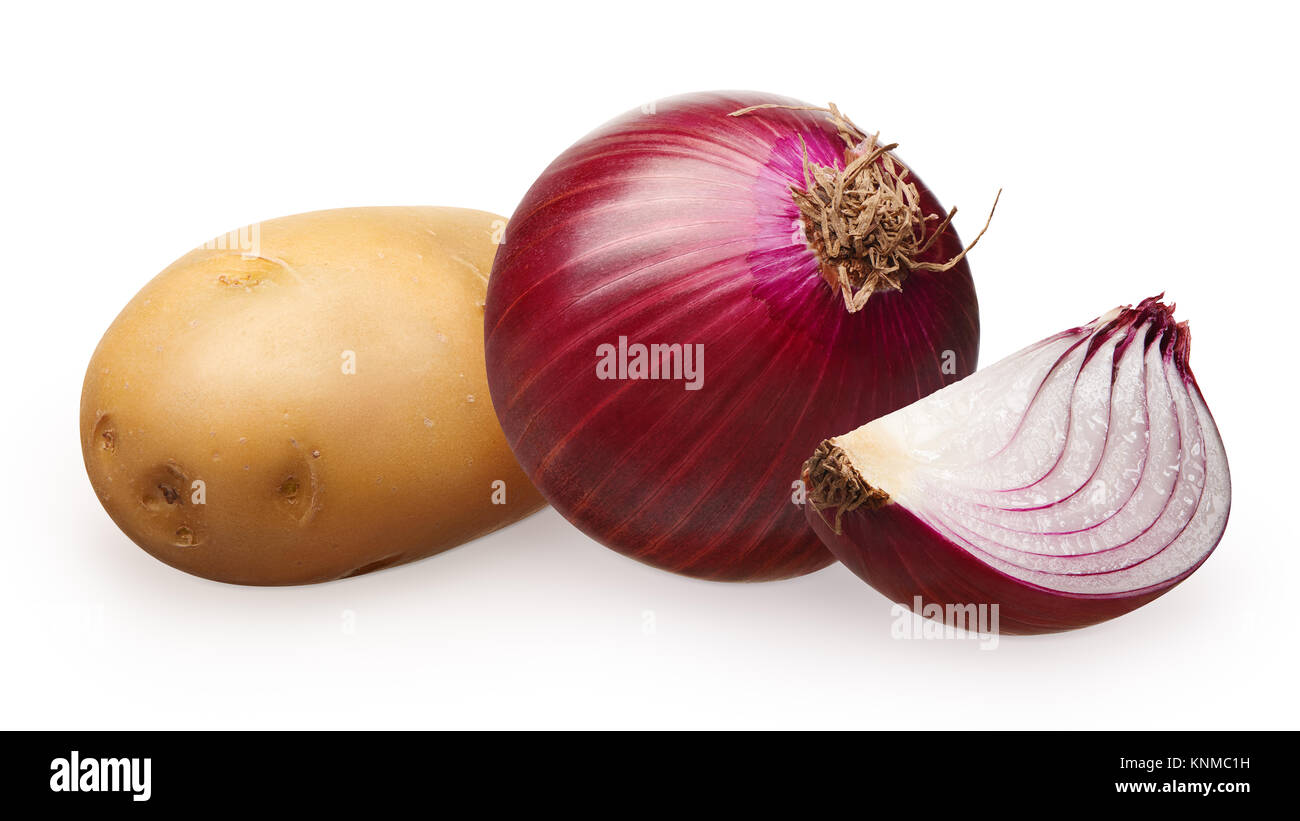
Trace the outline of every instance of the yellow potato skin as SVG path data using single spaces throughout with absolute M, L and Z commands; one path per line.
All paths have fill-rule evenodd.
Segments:
M 495 418 L 486 381 L 482 325 L 486 280 L 506 220 L 485 212 L 437 207 L 375 207 L 312 212 L 269 221 L 187 253 L 146 285 L 113 322 L 93 355 L 84 382 L 80 416 L 83 456 L 93 488 L 115 523 L 144 550 L 176 568 L 217 581 L 258 585 L 302 584 L 343 578 L 422 558 L 500 528 L 539 509 L 544 502 L 515 462 Z

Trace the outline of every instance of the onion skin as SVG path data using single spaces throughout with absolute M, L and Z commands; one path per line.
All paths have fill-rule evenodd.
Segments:
M 1192 573 L 1205 559 L 1174 579 L 1143 590 L 1122 594 L 1084 595 L 1048 590 L 1016 580 L 975 559 L 971 554 L 954 545 L 900 505 L 888 505 L 873 511 L 859 510 L 842 517 L 842 531 L 839 535 L 810 504 L 805 513 L 818 537 L 845 566 L 892 601 L 911 607 L 918 595 L 925 604 L 979 603 L 999 604 L 999 632 L 1012 635 L 1030 635 L 1065 631 L 1085 627 L 1123 615 L 1161 596 Z
M 897 409 L 974 371 L 978 351 L 978 308 L 969 268 L 964 260 L 946 272 L 915 271 L 898 291 L 876 292 L 862 310 L 851 314 L 821 277 L 814 251 L 790 240 L 798 214 L 788 186 L 802 183 L 800 135 L 815 163 L 844 168 L 844 145 L 831 122 L 819 112 L 770 109 L 735 118 L 729 113 L 764 103 L 803 105 L 775 95 L 739 92 L 695 94 L 658 101 L 651 113 L 634 109 L 568 148 L 534 183 L 513 217 L 489 281 L 485 320 L 487 367 L 493 403 L 515 457 L 551 504 L 582 531 L 607 546 L 650 565 L 703 579 L 733 581 L 775 580 L 810 573 L 834 561 L 791 500 L 804 458 L 827 435 Z M 634 343 L 703 344 L 705 352 L 703 389 L 685 392 L 680 381 L 599 381 L 595 373 L 595 351 L 622 336 Z M 942 264 L 963 249 L 950 225 L 921 259 Z M 946 213 L 930 191 L 916 179 L 925 213 Z M 951 351 L 955 373 L 942 367 L 943 351 Z

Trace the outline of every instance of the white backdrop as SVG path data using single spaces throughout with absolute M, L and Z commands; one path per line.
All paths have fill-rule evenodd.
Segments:
M 222 3 L 195 10 L 184 4 L 16 4 L 0 30 L 0 217 L 4 235 L 3 420 L 0 728 L 624 727 L 1147 728 L 1300 727 L 1293 589 L 1300 563 L 1294 520 L 1297 172 L 1294 37 L 1300 17 L 1292 4 L 1053 4 L 747 3 L 371 3 Z M 881 129 L 945 202 L 962 205 L 957 228 L 972 237 L 997 187 L 1006 189 L 992 228 L 971 258 L 982 308 L 984 365 L 1048 334 L 1164 290 L 1194 328 L 1192 364 L 1219 423 L 1234 471 L 1234 509 L 1224 541 L 1202 570 L 1162 599 L 1114 622 L 1064 635 L 1004 640 L 994 652 L 968 641 L 894 641 L 888 602 L 838 565 L 796 581 L 731 586 L 679 578 L 635 563 L 589 541 L 550 510 L 474 544 L 395 570 L 310 588 L 256 589 L 215 584 L 169 569 L 129 543 L 100 508 L 81 467 L 76 414 L 84 368 L 100 335 L 136 289 L 175 258 L 218 233 L 258 220 L 320 208 L 396 204 L 458 205 L 509 214 L 535 176 L 562 149 L 610 117 L 663 95 L 745 87 L 838 104 L 865 129 Z

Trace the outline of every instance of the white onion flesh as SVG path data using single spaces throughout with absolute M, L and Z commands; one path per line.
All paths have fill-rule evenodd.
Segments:
M 1117 309 L 1084 326 L 1040 342 L 923 399 L 834 440 L 867 483 L 884 492 L 940 534 L 991 567 L 1021 581 L 1055 591 L 1083 594 L 1114 594 L 1140 590 L 1182 575 L 1205 558 L 1223 534 L 1230 505 L 1230 476 L 1222 440 L 1186 363 L 1187 327 L 1173 322 L 1172 309 L 1152 299 L 1134 308 Z

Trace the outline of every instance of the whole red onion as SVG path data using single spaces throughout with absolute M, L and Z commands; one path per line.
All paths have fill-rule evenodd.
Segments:
M 977 301 L 962 246 L 937 200 L 892 154 L 838 113 L 769 94 L 700 93 L 668 99 L 621 116 L 574 144 L 546 169 L 519 205 L 495 260 L 488 288 L 485 325 L 487 368 L 494 406 L 519 463 L 555 508 L 593 538 L 633 558 L 677 572 L 714 580 L 766 580 L 802 575 L 832 562 L 797 505 L 802 460 L 827 434 L 895 410 L 975 370 L 978 346 Z
M 1225 532 L 1231 501 L 1231 481 L 1222 439 L 1188 364 L 1190 332 L 1157 297 L 1111 312 L 1087 325 L 1050 337 L 912 405 L 823 443 L 804 468 L 809 491 L 808 518 L 828 546 L 848 567 L 887 596 L 953 623 L 980 606 L 998 605 L 1001 632 L 1042 633 L 1081 627 L 1121 615 L 1167 592 L 1204 562 Z

